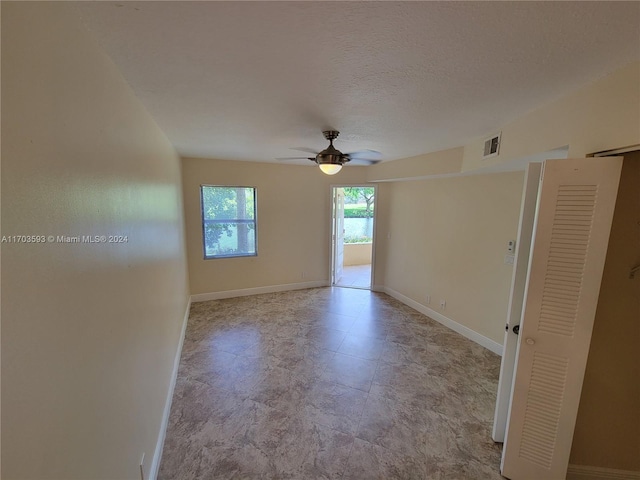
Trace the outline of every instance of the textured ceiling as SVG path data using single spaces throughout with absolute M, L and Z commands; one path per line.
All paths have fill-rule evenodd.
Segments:
M 335 145 L 344 152 L 362 149 L 380 150 L 385 161 L 462 145 L 473 138 L 489 134 L 504 124 L 623 65 L 640 58 L 640 2 L 180 2 L 81 2 L 72 5 L 181 155 L 239 160 L 272 161 L 277 157 L 297 156 L 291 147 L 324 148 L 327 143 L 320 132 L 328 127 L 342 131 Z

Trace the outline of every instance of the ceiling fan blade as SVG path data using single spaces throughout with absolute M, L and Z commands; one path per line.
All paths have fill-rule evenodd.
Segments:
M 313 154 L 313 155 L 317 155 L 318 152 L 315 150 L 310 148 L 300 147 L 293 147 L 289 149 L 300 151 L 301 151 Z
M 305 157 L 291 157 L 277 158 L 276 160 L 284 161 L 293 160 L 310 160 L 317 164 L 319 158 L 321 163 L 325 156 L 341 157 L 341 163 L 345 164 L 366 165 L 374 165 L 382 161 L 382 154 L 378 151 L 367 149 L 352 152 L 343 154 L 333 146 L 332 141 L 338 136 L 339 132 L 335 131 L 325 131 L 323 133 L 326 139 L 330 141 L 330 146 L 318 153 L 316 150 L 304 147 L 292 147 L 289 149 L 312 154 L 313 158 Z
M 374 165 L 381 162 L 380 161 L 380 160 L 369 159 L 359 158 L 351 158 L 350 162 L 348 162 L 348 164 L 353 165 Z
M 373 150 L 358 150 L 360 151 L 351 152 L 346 154 L 353 160 L 356 159 L 366 159 L 378 161 L 382 159 L 382 155 L 380 152 Z

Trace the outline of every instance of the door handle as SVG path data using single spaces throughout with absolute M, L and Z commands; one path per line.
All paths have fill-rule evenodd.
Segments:
M 515 325 L 512 330 L 514 334 L 519 335 L 519 329 L 520 325 Z

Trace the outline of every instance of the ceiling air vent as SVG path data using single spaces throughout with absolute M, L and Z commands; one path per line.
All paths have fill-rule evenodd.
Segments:
M 499 155 L 499 150 L 501 138 L 501 133 L 496 134 L 490 137 L 485 140 L 484 145 L 483 159 L 490 158 Z

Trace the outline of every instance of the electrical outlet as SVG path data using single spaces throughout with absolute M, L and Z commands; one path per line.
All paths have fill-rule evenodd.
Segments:
M 440 301 L 440 308 L 443 310 L 445 310 L 446 304 L 446 300 L 442 299 Z
M 425 298 L 425 304 L 429 305 L 431 301 L 431 299 L 430 295 L 426 295 Z
M 304 279 L 305 279 L 306 275 L 306 272 L 302 271 L 301 274 L 301 278 Z

